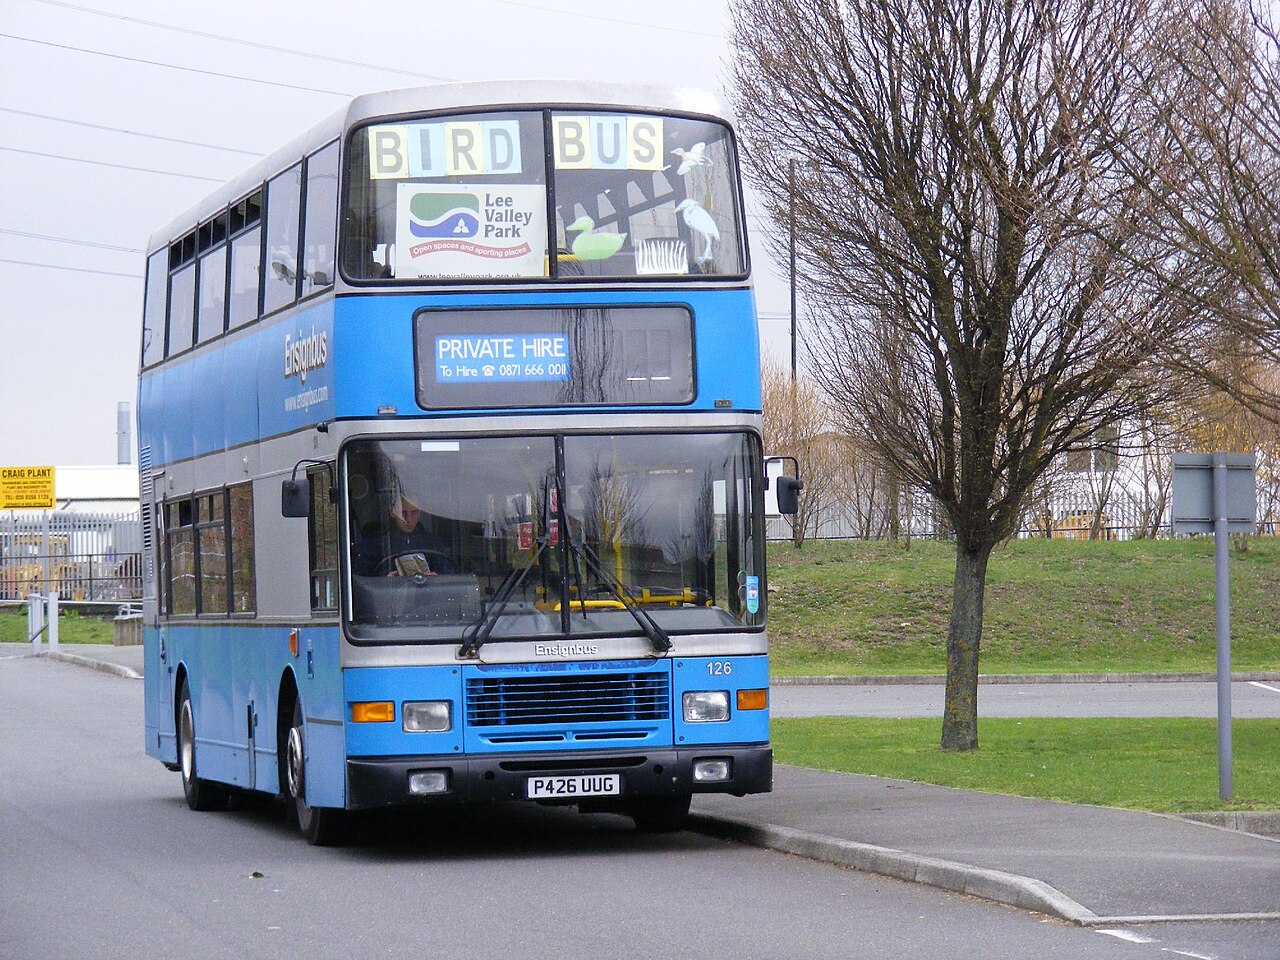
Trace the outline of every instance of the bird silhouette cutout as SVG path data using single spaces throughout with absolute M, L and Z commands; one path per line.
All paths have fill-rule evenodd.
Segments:
M 712 259 L 714 242 L 720 239 L 719 231 L 713 219 L 706 209 L 692 199 L 687 198 L 677 205 L 676 211 L 681 214 L 688 227 L 703 238 L 705 245 L 702 255 L 698 259 L 702 261 L 708 261 Z
M 705 142 L 697 142 L 688 151 L 678 147 L 670 151 L 672 155 L 681 158 L 676 171 L 677 175 L 683 176 L 691 169 L 696 166 L 710 165 L 710 159 L 705 156 L 706 146 Z
M 628 234 L 615 234 L 595 233 L 595 222 L 588 216 L 582 215 L 566 228 L 566 233 L 579 232 L 579 236 L 571 242 L 571 251 L 580 261 L 601 260 L 614 256 L 620 249 Z

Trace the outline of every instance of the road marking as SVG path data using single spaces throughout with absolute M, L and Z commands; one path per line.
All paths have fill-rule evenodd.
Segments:
M 1280 688 L 1269 685 L 1265 683 L 1255 681 L 1251 681 L 1250 684 L 1257 687 L 1277 693 L 1280 693 Z
M 1195 960 L 1216 960 L 1213 957 L 1192 952 L 1179 950 L 1171 948 L 1161 947 L 1162 951 L 1176 954 L 1182 956 L 1192 958 Z
M 1125 941 L 1140 944 L 1159 942 L 1153 938 L 1146 937 L 1126 930 L 1097 930 L 1098 933 L 1115 937 Z

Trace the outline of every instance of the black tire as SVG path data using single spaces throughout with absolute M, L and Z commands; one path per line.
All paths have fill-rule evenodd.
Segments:
M 646 798 L 634 801 L 629 812 L 638 831 L 642 833 L 669 833 L 681 830 L 686 823 L 691 801 L 691 794 L 682 794 L 670 797 L 662 797 Z
M 198 762 L 193 711 L 187 683 L 184 679 L 179 695 L 177 712 L 179 767 L 182 778 L 183 791 L 187 804 L 191 810 L 200 811 L 222 810 L 227 807 L 230 790 L 224 785 L 198 777 Z
M 293 818 L 303 835 L 313 846 L 339 846 L 346 838 L 346 825 L 345 811 L 334 808 L 312 807 L 306 803 L 304 726 L 300 701 L 295 700 L 292 721 L 286 739 L 284 754 L 286 799 L 289 803 Z

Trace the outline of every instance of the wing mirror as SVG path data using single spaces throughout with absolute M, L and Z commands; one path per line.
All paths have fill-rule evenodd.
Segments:
M 305 518 L 309 516 L 310 510 L 310 482 L 308 477 L 286 479 L 282 483 L 281 506 L 282 516 L 286 518 Z
M 776 498 L 779 512 L 784 515 L 794 516 L 798 511 L 799 492 L 804 486 L 803 481 L 786 475 L 777 477 Z
M 793 516 L 798 512 L 799 491 L 803 489 L 804 483 L 799 477 L 799 467 L 798 460 L 791 456 L 766 457 L 765 489 L 768 489 L 771 479 L 768 475 L 767 468 L 769 463 L 789 461 L 793 464 L 795 476 L 781 475 L 777 477 L 776 499 L 778 508 L 780 514 Z

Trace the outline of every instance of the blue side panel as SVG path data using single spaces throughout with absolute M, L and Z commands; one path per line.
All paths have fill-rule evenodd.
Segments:
M 333 364 L 329 362 L 333 333 L 334 301 L 330 295 L 306 304 L 298 312 L 251 327 L 245 332 L 208 344 L 169 365 L 144 373 L 139 383 L 139 427 L 141 443 L 153 447 L 153 461 L 157 466 L 230 448 L 334 418 Z
M 337 627 L 299 627 L 299 656 L 290 655 L 288 627 L 259 627 L 229 623 L 166 626 L 148 631 L 144 639 L 147 753 L 169 763 L 176 759 L 173 726 L 176 671 L 185 670 L 191 694 L 197 734 L 198 770 L 202 777 L 271 793 L 279 790 L 277 741 L 278 695 L 283 675 L 289 671 L 296 679 L 306 724 L 308 801 L 317 806 L 343 806 L 345 802 L 345 753 L 340 635 Z M 167 666 L 161 663 L 158 651 L 163 637 Z
M 257 346 L 257 388 L 259 403 L 259 432 L 262 437 L 275 436 L 333 418 L 335 406 L 333 341 L 334 299 L 326 297 L 282 320 L 264 327 L 255 334 Z M 363 371 L 364 375 L 376 377 L 378 367 Z
M 152 446 L 154 462 L 161 465 L 297 430 L 336 417 L 360 418 L 377 416 L 379 407 L 394 405 L 401 414 L 423 413 L 416 400 L 413 334 L 413 314 L 422 307 L 545 306 L 654 303 L 687 305 L 694 314 L 696 398 L 678 410 L 715 410 L 718 400 L 737 410 L 760 411 L 759 346 L 753 295 L 750 289 L 591 292 L 587 291 L 486 294 L 323 296 L 277 318 L 197 349 L 188 356 L 142 375 L 139 390 L 139 427 L 142 444 Z
M 221 448 L 229 448 L 243 442 L 244 438 L 259 436 L 256 378 L 248 376 L 257 368 L 258 338 L 248 337 L 228 342 L 224 352 L 223 372 L 228 384 L 235 384 L 235 389 L 220 389 L 222 400 L 222 425 Z
M 192 456 L 193 451 L 192 436 L 192 393 L 193 371 L 188 363 L 164 369 L 160 376 L 162 385 L 158 399 L 161 410 L 159 422 L 164 424 L 161 444 L 154 460 L 157 464 L 171 462 Z
M 680 658 L 675 661 L 673 699 L 676 705 L 676 745 L 695 745 L 719 743 L 763 743 L 768 741 L 769 709 L 741 711 L 736 709 L 737 690 L 768 688 L 768 659 L 766 655 L 702 658 Z M 682 699 L 684 691 L 726 690 L 729 694 L 730 718 L 723 722 L 686 723 L 683 718 Z
M 428 755 L 446 755 L 462 752 L 462 691 L 461 670 L 457 667 L 420 667 L 350 668 L 345 671 L 346 717 L 349 722 L 351 703 L 392 700 L 395 704 L 395 720 L 387 723 L 346 723 L 346 750 L 349 756 Z M 449 701 L 451 706 L 452 729 L 446 732 L 404 732 L 402 725 L 402 706 L 405 701 L 428 701 Z
M 174 708 L 172 685 L 172 672 L 161 657 L 164 628 L 148 628 L 143 630 L 144 688 L 144 729 L 146 754 L 165 763 L 177 763 Z
M 346 758 L 344 728 L 345 720 L 341 658 L 341 636 L 337 627 L 311 628 L 300 628 L 298 659 L 295 663 L 300 694 L 306 725 L 304 733 L 307 759 L 305 775 L 307 803 L 319 807 L 344 807 L 346 800 Z M 287 631 L 284 636 L 286 658 L 288 640 Z
M 373 417 L 380 406 L 394 405 L 401 415 L 421 410 L 416 399 L 413 345 L 413 315 L 421 308 L 584 305 L 653 303 L 686 304 L 694 314 L 697 394 L 694 403 L 677 409 L 716 410 L 716 400 L 729 400 L 736 410 L 759 411 L 761 407 L 759 372 L 760 355 L 753 294 L 750 289 L 724 290 L 522 293 L 501 294 L 393 295 L 343 297 L 338 301 L 333 355 L 338 417 Z
M 224 410 L 225 382 L 225 351 L 215 350 L 204 355 L 190 367 L 191 440 L 188 455 L 194 455 L 195 451 L 221 450 L 225 448 Z

